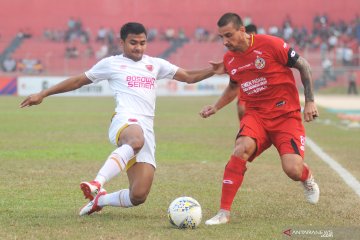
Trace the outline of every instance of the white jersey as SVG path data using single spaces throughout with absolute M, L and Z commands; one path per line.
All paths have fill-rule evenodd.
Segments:
M 105 58 L 101 60 L 85 73 L 88 78 L 95 83 L 99 82 L 103 80 L 108 80 L 110 87 L 115 94 L 116 107 L 115 111 L 118 113 L 130 113 L 148 116 L 154 116 L 155 111 L 156 89 L 156 80 L 165 78 L 172 79 L 177 71 L 179 67 L 178 67 L 163 59 L 148 56 L 144 54 L 140 61 L 134 61 L 122 55 L 118 55 Z

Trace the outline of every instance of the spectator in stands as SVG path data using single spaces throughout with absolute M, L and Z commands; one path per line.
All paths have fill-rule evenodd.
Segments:
M 89 43 L 85 49 L 84 54 L 86 58 L 92 58 L 94 55 L 94 51 L 91 45 Z
M 203 41 L 204 39 L 205 34 L 206 30 L 202 27 L 200 27 L 200 26 L 196 28 L 195 33 L 195 39 L 199 42 Z
M 16 71 L 23 72 L 25 68 L 24 62 L 23 64 L 23 59 L 19 59 L 17 62 L 16 68 L 18 70 Z
M 2 63 L 2 68 L 3 68 L 5 72 L 14 72 L 16 69 L 16 65 L 17 65 L 16 61 L 12 58 L 9 57 L 5 59 Z
M 349 47 L 348 46 L 346 43 L 343 49 L 343 57 L 342 55 L 343 64 L 346 66 L 352 66 L 353 64 L 353 50 Z
M 174 40 L 175 38 L 175 30 L 172 28 L 168 28 L 165 30 L 165 34 L 164 37 L 165 35 L 165 40 L 170 41 Z
M 32 34 L 30 30 L 28 29 L 20 29 L 17 34 L 17 37 L 20 38 L 25 38 L 23 39 L 27 38 L 31 38 L 32 36 Z
M 79 56 L 79 52 L 76 46 L 68 45 L 65 50 L 65 57 L 68 58 L 77 58 Z
M 97 52 L 96 50 L 96 59 L 99 60 L 103 58 L 108 55 L 109 51 L 109 49 L 107 45 L 105 44 L 103 44 Z
M 183 40 L 187 40 L 187 38 L 185 32 L 183 28 L 180 28 L 178 32 L 178 39 Z
M 254 24 L 248 24 L 248 26 L 247 24 L 245 28 L 246 32 L 246 33 L 251 34 L 257 34 L 257 26 Z
M 326 86 L 330 79 L 331 80 L 333 81 L 337 79 L 336 78 L 334 70 L 332 61 L 327 57 L 325 57 L 322 62 L 323 73 L 322 78 L 322 85 L 325 86 Z
M 359 45 L 360 45 L 360 18 L 357 18 L 356 21 L 355 31 L 356 37 L 357 40 Z
M 115 34 L 113 30 L 114 29 L 110 29 L 107 31 L 106 40 L 109 45 L 117 44 L 116 45 L 118 44 L 116 43 L 115 42 Z
M 37 59 L 20 59 L 17 64 L 17 70 L 24 73 L 29 74 L 40 73 L 43 71 L 43 67 L 41 62 Z
M 148 32 L 148 41 L 150 42 L 156 39 L 156 38 L 158 34 L 158 30 L 155 28 L 150 28 Z
M 348 90 L 348 94 L 350 94 L 354 93 L 356 95 L 358 94 L 357 87 L 356 79 L 357 77 L 356 72 L 354 70 L 350 70 L 348 74 L 348 83 L 349 81 Z
M 104 43 L 106 39 L 107 33 L 107 29 L 105 27 L 101 26 L 98 31 L 97 34 L 96 41 L 99 42 L 100 42 Z
M 37 61 L 34 66 L 33 68 L 34 72 L 34 73 L 38 73 L 38 74 L 42 73 L 44 69 L 43 70 L 43 65 L 41 61 L 42 60 L 37 60 Z
M 67 24 L 69 30 L 75 29 L 75 27 L 76 23 L 73 17 L 70 17 Z

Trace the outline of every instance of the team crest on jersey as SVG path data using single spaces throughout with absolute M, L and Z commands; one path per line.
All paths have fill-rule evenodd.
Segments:
M 153 65 L 145 65 L 146 67 L 149 71 L 153 71 Z
M 255 61 L 255 67 L 258 69 L 263 69 L 265 66 L 265 60 L 263 58 L 259 57 L 257 57 L 257 59 Z

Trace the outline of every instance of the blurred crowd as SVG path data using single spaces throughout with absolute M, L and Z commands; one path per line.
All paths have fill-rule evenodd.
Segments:
M 332 79 L 336 77 L 332 69 L 335 64 L 341 64 L 345 66 L 359 66 L 360 21 L 360 17 L 356 16 L 352 21 L 346 22 L 342 20 L 337 21 L 332 21 L 326 14 L 314 16 L 312 29 L 307 28 L 293 23 L 292 19 L 288 15 L 280 26 L 271 26 L 267 29 L 257 24 L 258 34 L 268 34 L 278 36 L 302 51 L 319 51 L 324 71 L 324 78 Z M 99 60 L 107 56 L 120 54 L 121 50 L 118 41 L 118 32 L 108 27 L 104 26 L 99 27 L 94 35 L 92 30 L 84 25 L 81 20 L 70 17 L 68 20 L 66 29 L 57 29 L 47 28 L 43 30 L 42 40 L 47 41 L 64 43 L 64 57 L 69 59 L 86 58 Z M 159 41 L 189 40 L 199 42 L 213 42 L 219 40 L 216 32 L 212 32 L 202 26 L 198 26 L 193 33 L 186 33 L 184 29 L 177 29 L 171 28 L 159 29 L 151 26 L 148 30 L 148 42 Z M 40 59 L 19 59 L 15 60 L 8 56 L 2 63 L 2 70 L 8 72 L 15 71 L 19 71 L 27 73 L 40 73 L 45 69 Z M 22 34 L 28 38 L 32 38 L 32 33 L 22 31 L 18 34 Z M 251 18 L 244 18 L 244 24 L 257 23 L 252 21 Z M 329 55 L 335 55 L 335 63 L 333 58 Z

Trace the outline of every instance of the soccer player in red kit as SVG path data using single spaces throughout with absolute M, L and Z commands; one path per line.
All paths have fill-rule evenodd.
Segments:
M 299 96 L 294 77 L 290 68 L 295 68 L 299 70 L 304 88 L 305 101 L 304 112 L 304 120 L 308 123 L 318 116 L 318 111 L 314 101 L 311 70 L 307 61 L 296 53 L 289 45 L 279 38 L 267 35 L 248 35 L 240 17 L 234 13 L 226 13 L 217 22 L 219 34 L 228 50 L 223 59 L 225 71 L 230 77 L 229 84 L 215 104 L 204 107 L 199 114 L 204 118 L 208 118 L 236 98 L 239 87 L 241 92 L 241 99 L 246 105 L 246 110 L 240 124 L 240 129 L 236 139 L 233 153 L 225 168 L 223 179 L 220 211 L 212 218 L 206 221 L 207 226 L 227 223 L 230 219 L 230 211 L 233 200 L 243 180 L 244 175 L 247 169 L 246 164 L 252 161 L 259 155 L 273 144 L 279 153 L 283 170 L 292 179 L 302 183 L 307 201 L 313 204 L 317 203 L 319 199 L 319 189 L 308 166 L 304 161 L 305 139 L 305 131 L 302 122 Z

